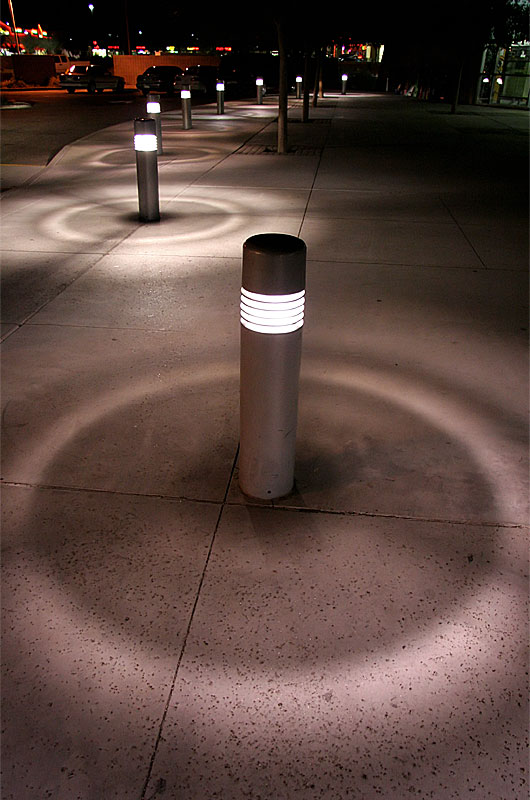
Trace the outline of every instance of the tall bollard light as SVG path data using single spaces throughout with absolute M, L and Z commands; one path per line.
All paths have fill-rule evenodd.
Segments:
M 263 105 L 263 90 L 264 82 L 263 78 L 258 77 L 256 80 L 257 94 L 257 103 L 261 105 L 262 103 Z
M 146 111 L 149 118 L 154 119 L 156 127 L 157 147 L 157 154 L 159 155 L 163 153 L 162 144 L 161 117 L 160 95 L 156 94 L 149 94 L 147 97 Z
M 155 119 L 139 118 L 134 121 L 134 144 L 136 155 L 137 178 L 139 206 L 139 217 L 142 222 L 160 221 L 159 203 L 157 149 L 156 126 Z
M 217 114 L 220 115 L 224 114 L 224 98 L 225 86 L 224 82 L 220 81 L 216 83 L 217 99 Z
M 344 96 L 346 93 L 346 87 L 348 78 L 348 74 L 344 73 L 343 75 L 342 73 L 342 92 L 341 92 Z
M 300 361 L 304 315 L 306 248 L 305 243 L 297 237 L 281 234 L 261 234 L 248 238 L 243 246 L 242 285 L 241 294 L 240 421 L 239 486 L 247 496 L 262 499 L 274 499 L 288 494 L 293 489 Z
M 302 85 L 303 79 L 301 76 L 297 76 L 295 80 L 296 86 L 296 98 L 299 99 L 301 98 Z
M 181 92 L 181 104 L 182 108 L 183 128 L 186 130 L 192 128 L 191 107 L 191 91 L 188 89 L 182 89 Z

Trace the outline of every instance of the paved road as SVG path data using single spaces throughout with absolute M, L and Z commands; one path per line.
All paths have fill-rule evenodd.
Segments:
M 134 90 L 126 90 L 121 93 L 106 92 L 94 95 L 81 92 L 71 95 L 63 91 L 53 90 L 5 92 L 0 121 L 1 138 L 0 147 L 1 165 L 21 165 L 44 166 L 66 145 L 101 128 L 141 116 L 145 111 L 145 98 Z M 180 104 L 180 99 L 161 97 L 162 112 L 170 109 Z M 23 101 L 31 105 L 25 108 L 16 107 Z M 11 109 L 9 103 L 15 104 Z

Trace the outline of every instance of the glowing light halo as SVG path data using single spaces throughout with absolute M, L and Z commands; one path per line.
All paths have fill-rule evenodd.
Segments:
M 148 101 L 146 105 L 146 109 L 147 113 L 154 113 L 159 114 L 161 111 L 161 107 L 159 102 L 157 101 Z
M 514 505 L 514 499 L 503 503 L 514 496 L 513 478 L 508 476 L 498 490 L 499 476 L 497 465 L 498 447 L 494 437 L 501 435 L 489 429 L 492 424 L 479 420 L 472 423 L 469 418 L 469 407 L 462 408 L 458 401 L 451 400 L 448 394 L 440 394 L 439 388 L 430 390 L 424 386 L 424 382 L 415 387 L 414 395 L 410 390 L 410 382 L 391 373 L 387 376 L 380 370 L 357 366 L 353 371 L 350 365 L 342 371 L 331 371 L 329 362 L 312 359 L 309 365 L 306 360 L 300 380 L 318 385 L 325 379 L 326 385 L 375 395 L 409 412 L 413 412 L 425 419 L 436 429 L 449 432 L 457 441 L 462 442 L 489 486 L 497 508 L 503 510 Z M 62 449 L 70 438 L 81 433 L 103 415 L 114 413 L 115 408 L 126 405 L 139 397 L 160 392 L 165 389 L 164 383 L 147 378 L 119 391 L 115 389 L 91 398 L 87 403 L 51 423 L 49 433 L 35 449 L 32 454 L 42 466 L 39 471 L 44 472 L 49 462 L 53 460 L 55 452 Z M 232 377 L 238 374 L 238 366 L 215 362 L 193 372 L 198 383 L 206 383 L 217 379 L 215 375 Z M 511 521 L 498 519 L 494 524 L 519 527 L 519 523 Z M 174 376 L 168 376 L 168 381 L 175 381 L 182 371 L 180 366 Z M 491 445 L 482 443 L 492 439 Z M 454 395 L 459 393 L 451 386 Z
M 130 199 L 130 193 L 126 187 L 118 187 L 121 195 L 115 199 L 86 201 L 73 206 L 62 207 L 56 211 L 48 210 L 44 213 L 39 211 L 39 217 L 34 223 L 48 239 L 58 242 L 73 242 L 82 241 L 86 243 L 87 236 L 86 227 L 86 219 L 83 223 L 83 214 L 92 211 L 111 211 L 122 205 L 121 213 L 132 213 L 136 207 L 135 201 Z M 245 213 L 219 200 L 210 200 L 182 197 L 178 194 L 169 197 L 161 196 L 163 202 L 176 202 L 188 204 L 199 203 L 213 208 L 212 212 L 207 211 L 203 216 L 214 215 L 216 222 L 208 222 L 208 228 L 191 232 L 178 231 L 178 241 L 195 241 L 202 238 L 207 234 L 209 240 L 214 235 L 224 235 L 237 229 L 239 217 Z M 175 230 L 168 230 L 166 235 L 164 228 L 158 228 L 156 236 L 142 235 L 142 243 L 159 242 L 165 236 L 173 241 L 176 237 Z M 69 220 L 76 216 L 80 216 L 79 232 L 67 225 Z M 119 246 L 128 236 L 130 231 L 126 231 L 118 242 Z M 191 254 L 182 253 L 183 258 Z M 161 255 L 175 255 L 168 252 Z M 200 215 L 195 215 L 194 219 L 198 219 Z M 128 250 L 124 255 L 131 255 Z M 62 232 L 58 236 L 58 229 Z M 106 221 L 110 218 L 105 216 Z
M 481 581 L 462 608 L 453 609 L 450 618 L 441 620 L 434 614 L 430 625 L 417 632 L 413 646 L 404 651 L 397 645 L 367 654 L 365 659 L 327 661 L 325 685 L 332 685 L 335 698 L 347 708 L 357 702 L 360 690 L 352 691 L 352 684 L 341 684 L 336 680 L 347 675 L 363 686 L 363 698 L 378 698 L 378 706 L 369 710 L 386 729 L 397 715 L 406 727 L 407 718 L 402 709 L 389 708 L 386 699 L 395 694 L 395 686 L 386 673 L 403 674 L 414 684 L 413 698 L 426 705 L 441 692 L 446 695 L 449 675 L 452 692 L 473 693 L 466 667 L 468 663 L 475 673 L 480 670 L 487 680 L 503 658 L 511 640 L 507 632 L 503 642 L 496 636 L 498 627 L 502 628 L 504 613 L 508 633 L 514 625 L 509 584 L 502 584 L 507 594 L 500 606 L 502 612 L 491 629 L 477 624 L 478 615 L 487 612 L 491 593 L 499 597 L 499 579 L 492 577 Z M 79 609 L 75 617 L 60 610 L 70 607 L 65 601 L 69 593 L 51 577 L 33 570 L 26 573 L 44 591 L 36 593 L 27 589 L 32 618 L 42 623 L 42 631 L 49 629 L 51 608 L 55 616 L 55 602 L 66 642 L 78 641 L 80 621 L 87 620 L 81 627 L 99 642 L 97 650 L 123 654 L 129 682 L 137 673 L 142 684 L 144 674 L 158 674 L 161 668 L 174 666 L 174 655 L 168 656 L 164 649 L 141 648 L 141 669 L 138 674 L 138 650 L 119 635 L 112 636 L 104 623 L 95 620 L 90 610 Z M 157 383 L 156 377 L 145 378 L 121 389 L 108 390 L 82 406 L 89 419 L 84 418 L 77 407 L 51 425 L 47 437 L 37 448 L 43 471 L 67 443 L 103 415 L 116 412 L 119 407 L 148 394 L 154 395 L 167 390 L 181 374 L 180 367 Z M 288 692 L 282 697 L 283 707 L 279 709 L 272 703 L 266 703 L 268 719 L 284 719 L 285 708 L 291 708 L 299 714 L 301 708 L 315 709 L 314 686 L 309 679 L 307 669 L 301 663 L 298 667 L 282 665 L 278 679 L 286 682 L 296 676 L 299 681 L 296 696 Z M 118 702 L 113 689 L 102 688 L 100 679 L 95 677 L 93 663 L 79 659 L 74 650 L 65 649 L 56 654 L 55 642 L 44 638 L 38 644 L 46 652 L 55 653 L 52 663 L 60 676 L 69 666 L 96 690 L 96 695 Z M 341 373 L 332 381 L 335 385 L 370 391 L 378 384 L 382 389 L 375 394 L 393 398 L 400 406 L 409 407 L 400 387 L 391 392 L 392 379 L 379 383 L 380 371 L 361 369 L 361 387 L 350 370 L 347 381 Z M 219 696 L 229 697 L 234 690 L 234 678 L 239 674 L 237 694 L 244 696 L 245 686 L 253 681 L 267 685 L 270 678 L 265 666 L 260 674 L 254 665 L 251 677 L 241 676 L 237 669 L 226 665 L 215 673 Z M 237 379 L 236 365 L 213 362 L 196 371 L 199 385 L 222 379 Z M 309 712 L 306 717 L 307 731 L 321 730 L 323 720 L 336 719 L 337 707 L 332 703 L 319 705 L 319 715 Z M 305 379 L 320 384 L 332 376 L 321 371 L 326 362 L 314 362 Z M 467 632 L 470 618 L 476 621 L 472 631 L 458 637 L 459 646 L 453 640 L 448 653 L 447 636 L 452 631 Z M 438 723 L 453 713 L 452 704 L 436 704 L 439 709 Z M 444 414 L 444 421 L 452 420 L 453 428 L 465 432 L 466 424 L 458 425 L 458 415 L 448 414 Z M 423 391 L 422 407 L 436 396 L 436 390 Z M 439 661 L 440 669 L 433 673 L 432 666 L 434 660 Z M 46 603 L 37 606 L 35 598 L 46 597 Z M 423 416 L 436 418 L 436 414 L 429 414 L 426 404 Z M 411 719 L 411 730 L 416 730 L 417 720 Z M 28 496 L 29 513 L 35 501 Z M 439 399 L 439 406 L 446 404 L 446 396 Z M 461 734 L 467 738 L 467 730 Z

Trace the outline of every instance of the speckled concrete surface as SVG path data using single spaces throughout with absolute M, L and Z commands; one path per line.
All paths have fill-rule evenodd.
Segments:
M 328 96 L 312 114 L 321 124 L 301 125 L 299 103 L 292 101 L 290 135 L 299 155 L 282 157 L 256 151 L 275 142 L 275 104 L 233 103 L 221 119 L 207 107 L 197 112 L 193 130 L 184 132 L 175 113 L 164 114 L 164 152 L 159 164 L 162 221 L 155 225 L 139 225 L 130 125 L 112 126 L 64 149 L 36 181 L 2 196 L 3 256 L 2 798 L 6 800 L 163 800 L 282 800 L 402 798 L 528 800 L 528 618 L 527 113 L 520 111 L 461 108 L 459 114 L 398 96 Z M 241 246 L 248 235 L 272 230 L 301 236 L 308 246 L 307 303 L 302 364 L 295 492 L 279 501 L 250 504 L 238 489 L 238 314 Z

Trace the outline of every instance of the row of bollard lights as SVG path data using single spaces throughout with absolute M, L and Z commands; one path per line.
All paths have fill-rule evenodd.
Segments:
M 158 169 L 157 156 L 163 153 L 161 122 L 160 95 L 150 94 L 147 99 L 146 118 L 136 119 L 134 123 L 134 145 L 136 154 L 137 176 L 139 204 L 139 219 L 144 222 L 160 221 L 158 181 Z M 181 92 L 181 101 L 183 124 L 183 129 L 187 130 L 192 127 L 191 108 L 191 91 L 184 88 Z M 225 83 L 220 81 L 216 84 L 217 100 L 217 115 L 224 115 L 224 99 Z M 263 78 L 256 78 L 257 104 L 263 104 L 264 84 Z M 301 76 L 296 76 L 296 98 L 301 99 L 303 80 Z M 347 74 L 342 74 L 342 94 L 346 94 Z
M 136 155 L 137 178 L 139 206 L 139 217 L 142 222 L 160 221 L 158 179 L 158 167 L 157 156 L 163 153 L 160 96 L 155 94 L 149 94 L 147 100 L 146 111 L 148 117 L 136 119 L 134 123 L 134 147 Z M 184 88 L 181 92 L 181 102 L 183 125 L 183 130 L 188 130 L 192 127 L 191 106 L 191 91 Z M 225 83 L 220 81 L 216 84 L 217 100 L 217 115 L 224 115 L 224 99 Z M 263 103 L 263 79 L 259 77 L 256 81 L 258 105 Z
M 251 237 L 244 243 L 240 313 L 241 344 L 240 363 L 240 433 L 239 486 L 247 496 L 269 501 L 287 495 L 293 488 L 302 327 L 304 323 L 306 247 L 302 239 L 282 234 L 263 234 Z M 136 155 L 140 221 L 156 221 L 160 220 L 157 157 L 162 151 L 159 95 L 149 95 L 146 109 L 149 117 L 134 120 L 134 140 Z M 218 84 L 218 113 L 223 113 L 224 85 Z M 189 109 L 183 104 L 191 98 L 189 91 L 182 95 L 184 120 L 188 119 Z M 263 99 L 263 80 L 258 85 L 258 102 Z

